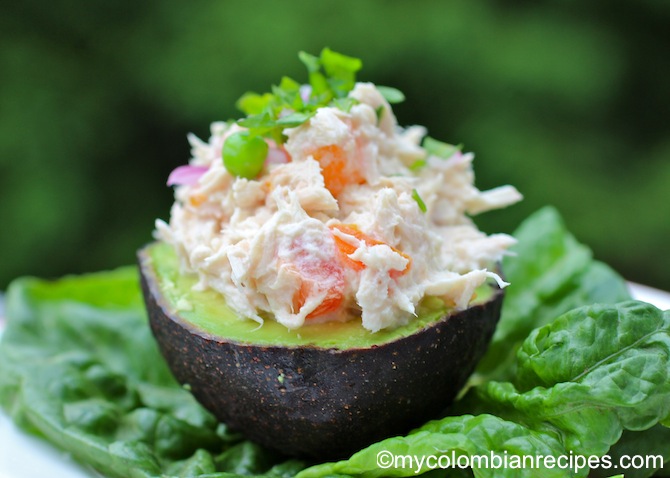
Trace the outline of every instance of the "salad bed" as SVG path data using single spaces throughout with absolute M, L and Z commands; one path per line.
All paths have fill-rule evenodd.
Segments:
M 331 463 L 307 463 L 267 451 L 219 423 L 174 381 L 157 349 L 146 320 L 135 266 L 50 282 L 32 278 L 20 278 L 9 287 L 6 303 L 8 323 L 0 344 L 0 404 L 20 427 L 52 442 L 107 476 L 129 478 L 165 477 L 302 476 L 412 476 L 426 472 L 433 476 L 511 477 L 528 476 L 563 477 L 589 475 L 589 469 L 474 469 L 378 468 L 377 453 L 384 450 L 403 455 L 453 454 L 457 456 L 494 453 L 511 455 L 575 455 L 590 456 L 655 453 L 670 461 L 670 312 L 630 299 L 623 280 L 570 235 L 556 211 L 547 207 L 527 219 L 516 232 L 516 256 L 502 265 L 510 282 L 502 317 L 489 349 L 469 383 L 469 389 L 441 419 L 431 421 L 404 436 L 389 438 L 360 451 L 347 460 Z M 663 469 L 627 470 L 626 477 L 663 476 Z M 613 476 L 621 470 L 593 468 L 592 476 Z

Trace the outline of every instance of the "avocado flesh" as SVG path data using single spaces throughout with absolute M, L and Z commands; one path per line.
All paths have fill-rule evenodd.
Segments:
M 318 324 L 307 324 L 299 329 L 291 330 L 271 319 L 267 319 L 261 327 L 253 320 L 241 318 L 228 306 L 220 294 L 212 290 L 198 291 L 191 290 L 197 280 L 193 275 L 180 274 L 178 261 L 174 249 L 166 243 L 157 242 L 147 246 L 146 253 L 156 273 L 157 284 L 169 305 L 184 321 L 203 332 L 235 342 L 261 345 L 302 346 L 310 345 L 315 347 L 341 349 L 356 348 L 367 348 L 389 342 L 412 334 L 430 324 L 435 322 L 452 310 L 436 297 L 425 299 L 420 306 L 416 318 L 406 325 L 389 330 L 384 329 L 374 334 L 362 327 L 360 317 L 346 322 L 331 322 Z M 471 305 L 483 304 L 490 299 L 494 290 L 486 284 L 477 289 L 476 296 Z
M 465 310 L 456 312 L 443 308 L 431 309 L 423 326 L 414 326 L 401 333 L 394 331 L 380 335 L 361 330 L 360 322 L 314 325 L 292 332 L 269 319 L 259 330 L 257 322 L 237 319 L 216 294 L 190 292 L 194 279 L 179 276 L 176 259 L 169 245 L 154 243 L 139 252 L 141 281 L 151 327 L 160 349 L 177 380 L 188 385 L 194 396 L 221 421 L 243 432 L 248 438 L 285 454 L 322 460 L 339 459 L 384 438 L 405 433 L 440 414 L 457 395 L 488 346 L 499 317 L 503 292 L 492 285 L 486 294 L 479 294 L 478 303 Z M 312 327 L 330 337 L 308 336 L 304 331 Z M 256 334 L 266 328 L 277 334 Z M 203 311 L 211 315 L 206 321 L 202 319 Z M 339 328 L 352 328 L 344 333 Z

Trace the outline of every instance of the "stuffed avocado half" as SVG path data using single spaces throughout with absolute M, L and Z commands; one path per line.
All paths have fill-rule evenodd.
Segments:
M 418 318 L 408 326 L 384 332 L 372 333 L 362 328 L 359 321 L 316 324 L 292 331 L 270 320 L 261 327 L 251 320 L 240 320 L 219 295 L 211 291 L 193 291 L 194 279 L 180 273 L 176 256 L 170 245 L 156 242 L 139 251 L 141 282 L 152 329 L 161 350 L 178 381 L 188 387 L 197 399 L 219 419 L 258 443 L 287 454 L 325 459 L 340 458 L 383 438 L 407 432 L 413 427 L 437 416 L 453 399 L 462 387 L 486 349 L 500 314 L 503 292 L 495 283 L 483 285 L 469 308 L 457 312 L 436 299 L 422 305 Z
M 478 229 L 471 216 L 515 203 L 522 196 L 509 184 L 482 192 L 474 185 L 473 154 L 429 137 L 422 126 L 399 127 L 391 105 L 405 98 L 399 90 L 355 80 L 361 61 L 326 49 L 318 56 L 299 54 L 309 73 L 308 83 L 301 84 L 285 76 L 268 94 L 245 93 L 236 104 L 247 115 L 240 120 L 213 123 L 208 142 L 189 135 L 193 155 L 188 164 L 174 169 L 167 182 L 176 189 L 169 221 L 156 220 L 155 242 L 140 252 L 142 280 L 153 331 L 177 379 L 190 387 L 196 397 L 222 420 L 264 445 L 295 455 L 337 458 L 383 437 L 402 432 L 436 415 L 454 398 L 483 353 L 495 327 L 506 283 L 496 266 L 515 240 L 507 234 L 486 234 Z

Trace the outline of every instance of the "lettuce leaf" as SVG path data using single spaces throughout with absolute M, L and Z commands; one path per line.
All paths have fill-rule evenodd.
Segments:
M 561 455 L 602 456 L 620 439 L 624 430 L 659 432 L 656 426 L 670 415 L 670 310 L 664 313 L 651 305 L 634 300 L 619 304 L 586 306 L 566 313 L 550 324 L 535 330 L 523 343 L 517 358 L 516 384 L 509 382 L 489 382 L 473 389 L 462 401 L 461 407 L 476 410 L 477 414 L 453 416 L 430 422 L 407 436 L 388 439 L 362 450 L 348 460 L 316 466 L 299 473 L 299 478 L 313 478 L 335 474 L 367 477 L 390 476 L 410 476 L 428 469 L 406 467 L 389 470 L 381 470 L 377 463 L 378 453 L 390 450 L 395 456 L 427 456 L 433 454 L 485 455 L 491 452 L 511 456 Z M 532 469 L 508 469 L 474 468 L 475 477 L 587 476 L 588 467 Z M 657 453 L 668 456 L 670 445 L 666 442 Z
M 546 324 L 563 313 L 580 306 L 596 303 L 613 303 L 630 299 L 630 295 L 622 278 L 606 264 L 593 259 L 592 253 L 585 245 L 581 244 L 570 234 L 558 212 L 553 207 L 545 207 L 527 218 L 513 234 L 518 242 L 511 250 L 512 254 L 503 260 L 503 270 L 506 278 L 511 284 L 506 290 L 506 296 L 500 321 L 488 350 L 478 366 L 472 383 L 479 383 L 490 379 L 509 380 L 514 374 L 514 357 L 521 343 L 533 329 Z
M 29 278 L 17 280 L 9 288 L 6 301 L 8 324 L 0 344 L 0 404 L 21 427 L 56 444 L 80 461 L 111 477 L 130 478 L 200 476 L 231 476 L 268 473 L 272 476 L 281 476 L 286 470 L 273 471 L 272 467 L 284 460 L 229 431 L 200 406 L 188 392 L 179 386 L 170 373 L 156 346 L 147 323 L 135 266 L 114 271 L 67 278 L 52 282 Z M 293 474 L 305 465 L 290 460 L 285 466 Z
M 670 424 L 669 313 L 629 299 L 623 280 L 607 266 L 594 260 L 589 250 L 570 235 L 556 211 L 547 207 L 528 218 L 517 232 L 516 256 L 505 259 L 504 270 L 510 285 L 499 328 L 488 353 L 471 382 L 470 391 L 449 410 L 450 415 L 430 422 L 404 436 L 382 440 L 337 463 L 310 464 L 282 457 L 246 440 L 219 423 L 174 381 L 159 353 L 148 327 L 134 267 L 52 281 L 25 278 L 14 281 L 7 293 L 8 324 L 0 342 L 0 405 L 27 431 L 41 436 L 72 454 L 79 461 L 111 477 L 138 478 L 268 476 L 324 477 L 329 476 L 413 476 L 418 474 L 455 477 L 586 476 L 589 470 L 490 468 L 432 470 L 424 463 L 416 466 L 382 468 L 377 465 L 377 454 L 384 450 L 400 456 L 450 454 L 454 457 L 493 454 L 511 457 L 525 455 L 592 455 L 653 452 L 670 458 L 670 443 L 666 426 Z M 635 477 L 651 476 L 656 470 L 635 470 Z M 598 476 L 609 476 L 624 470 L 598 470 Z
M 628 457 L 639 455 L 645 455 L 662 456 L 667 468 L 670 467 L 670 448 L 667 443 L 670 443 L 670 429 L 659 424 L 649 429 L 641 432 L 625 431 L 615 445 L 610 449 L 608 453 L 612 458 L 614 463 L 618 463 L 620 458 L 625 456 Z M 616 466 L 609 470 L 593 469 L 589 475 L 590 478 L 605 478 L 615 473 L 625 474 L 625 478 L 645 478 L 650 476 L 656 471 L 655 476 L 670 476 L 670 469 L 651 470 L 647 469 L 620 469 Z

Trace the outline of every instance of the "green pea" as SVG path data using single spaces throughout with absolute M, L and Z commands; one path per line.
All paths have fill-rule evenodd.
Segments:
M 252 179 L 256 177 L 261 171 L 268 152 L 268 145 L 261 137 L 250 135 L 247 131 L 231 134 L 226 140 L 223 146 L 222 154 L 224 165 L 229 172 L 237 176 Z

